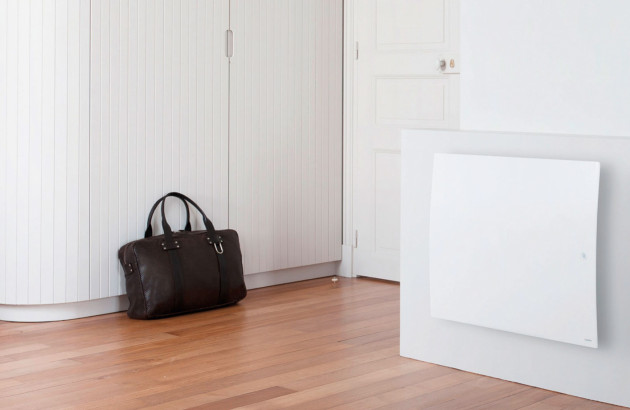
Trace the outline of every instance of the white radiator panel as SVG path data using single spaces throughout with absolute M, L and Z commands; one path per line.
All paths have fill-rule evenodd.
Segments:
M 90 0 L 56 0 L 42 1 L 0 0 L 0 187 L 0 304 L 41 304 L 76 301 L 87 297 L 89 284 L 83 272 L 88 263 L 89 207 L 88 153 L 89 115 L 88 109 L 89 87 L 89 42 Z
M 225 55 L 225 33 L 229 24 L 229 9 L 227 1 L 173 0 L 92 0 L 91 128 L 90 165 L 91 170 L 90 297 L 95 298 L 124 294 L 123 275 L 117 259 L 117 249 L 126 242 L 142 237 L 145 227 L 145 218 L 153 202 L 162 194 L 171 191 L 180 191 L 198 202 L 219 229 L 228 227 L 228 61 Z M 183 227 L 182 213 L 177 200 L 170 200 L 168 217 L 175 230 Z M 160 231 L 158 223 L 154 222 L 154 232 Z
M 596 255 L 597 217 L 599 185 L 599 162 L 592 162 L 466 155 L 434 154 L 431 205 L 430 246 L 430 275 L 431 313 L 434 317 L 597 348 Z
M 230 226 L 240 232 L 246 273 L 262 272 L 337 260 L 341 259 L 342 129 L 342 23 L 343 2 L 339 0 L 231 0 L 231 27 L 235 34 L 235 49 L 231 64 Z
M 567 394 L 630 407 L 630 343 L 630 328 L 627 324 L 630 310 L 628 250 L 630 246 L 630 217 L 628 213 L 630 190 L 626 175 L 630 175 L 630 140 L 624 138 L 485 132 L 421 130 L 403 131 L 402 139 L 401 232 L 401 351 L 402 356 Z M 597 323 L 599 342 L 596 349 L 472 325 L 433 318 L 430 311 L 430 217 L 433 164 L 435 153 L 449 153 L 587 161 L 601 162 L 601 174 L 597 225 Z

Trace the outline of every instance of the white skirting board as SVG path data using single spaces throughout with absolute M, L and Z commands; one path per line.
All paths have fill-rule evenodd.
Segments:
M 247 289 L 255 289 L 263 287 L 273 286 L 288 283 L 313 279 L 318 278 L 332 276 L 337 273 L 340 262 L 330 262 L 326 263 L 313 265 L 261 273 L 246 275 L 245 278 Z
M 73 303 L 48 304 L 40 305 L 0 305 L 0 321 L 23 322 L 42 322 L 66 320 L 124 311 L 128 308 L 128 300 L 126 295 L 117 296 Z M 269 272 L 246 275 L 245 280 L 248 290 L 323 277 L 331 276 L 339 273 L 341 262 L 330 262 L 321 264 Z
M 353 277 L 353 246 L 345 244 L 342 247 L 342 261 L 338 264 L 337 275 L 343 277 Z
M 36 305 L 0 305 L 0 320 L 14 322 L 45 322 L 66 320 L 93 316 L 121 311 L 125 311 L 128 307 L 129 303 L 126 295 L 110 297 L 71 303 L 48 304 Z

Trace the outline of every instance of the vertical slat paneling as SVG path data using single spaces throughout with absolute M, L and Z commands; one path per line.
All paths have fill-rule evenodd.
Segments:
M 117 1 L 119 21 L 119 29 L 116 36 L 115 42 L 118 46 L 118 61 L 114 66 L 118 83 L 121 90 L 115 103 L 118 107 L 118 121 L 113 123 L 119 137 L 117 144 L 117 155 L 119 163 L 118 190 L 117 203 L 113 204 L 118 210 L 118 217 L 117 228 L 118 236 L 110 239 L 110 247 L 114 247 L 118 244 L 111 241 L 119 241 L 122 233 L 127 231 L 129 224 L 129 216 L 133 210 L 129 200 L 129 178 L 130 160 L 128 153 L 127 145 L 129 138 L 129 104 L 128 95 L 129 79 L 127 71 L 121 62 L 127 61 L 130 51 L 130 11 L 126 1 Z M 124 288 L 124 277 L 113 275 L 114 279 L 114 285 L 115 293 L 122 293 Z
M 90 48 L 91 6 L 89 0 L 80 0 L 80 26 L 79 30 L 80 44 L 80 54 L 81 68 L 78 81 L 80 90 L 79 127 L 80 131 L 79 146 L 79 176 L 78 180 L 79 188 L 79 212 L 78 217 L 79 221 L 78 244 L 77 277 L 77 300 L 88 300 L 90 288 L 89 280 L 90 250 L 89 246 L 90 228 L 90 171 L 89 167 L 90 155 L 90 140 L 89 136 L 90 128 Z
M 331 120 L 329 132 L 343 134 L 343 98 L 335 98 L 343 89 L 343 33 L 343 23 L 344 15 L 343 4 L 339 7 L 334 0 L 329 0 L 332 4 L 331 9 L 333 22 L 331 29 L 332 37 L 342 41 L 333 41 L 331 70 L 330 76 L 332 80 L 329 85 L 331 95 L 330 104 Z M 338 160 L 338 174 L 330 174 L 333 196 L 329 204 L 332 220 L 330 235 L 328 243 L 330 259 L 338 260 L 342 259 L 342 249 L 339 243 L 343 242 L 343 219 L 342 215 L 343 209 L 343 160 Z M 334 170 L 334 158 L 340 152 L 343 157 L 343 141 L 340 147 L 331 143 L 329 157 Z
M 311 0 L 309 14 L 307 18 L 309 41 L 307 46 L 309 51 L 309 73 L 306 79 L 309 100 L 308 107 L 306 114 L 309 118 L 308 129 L 308 149 L 304 157 L 308 163 L 306 186 L 308 195 L 307 204 L 308 209 L 307 220 L 308 227 L 305 233 L 308 237 L 307 257 L 304 263 L 309 264 L 314 263 L 317 259 L 317 234 L 320 228 L 317 225 L 317 205 L 316 203 L 318 194 L 316 174 L 317 164 L 317 156 L 316 149 L 317 145 L 318 119 L 318 111 L 321 107 L 317 105 L 317 44 L 317 8 L 319 4 L 319 0 Z
M 41 296 L 41 255 L 42 237 L 41 233 L 42 207 L 42 174 L 41 170 L 42 156 L 42 88 L 43 53 L 43 2 L 30 2 L 30 46 L 28 50 L 30 54 L 29 103 L 30 108 L 29 113 L 30 134 L 29 139 L 29 166 L 27 186 L 28 190 L 29 213 L 28 218 L 28 265 L 28 301 L 39 301 Z
M 17 52 L 18 72 L 17 76 L 18 92 L 18 97 L 17 101 L 18 111 L 17 115 L 18 121 L 17 127 L 19 136 L 17 140 L 17 209 L 18 233 L 15 238 L 17 246 L 17 303 L 28 303 L 29 267 L 29 258 L 22 257 L 28 252 L 29 238 L 29 202 L 28 194 L 29 168 L 30 122 L 30 18 L 31 11 L 29 2 L 19 1 L 17 18 L 18 24 L 18 48 Z
M 241 235 L 245 273 L 262 272 L 337 260 L 341 258 L 341 221 L 342 99 L 341 90 L 342 68 L 342 0 L 231 0 L 232 29 L 235 33 L 235 54 L 232 59 L 230 81 L 231 126 L 230 133 L 230 225 Z
M 18 50 L 19 46 L 17 18 L 18 14 L 18 0 L 8 0 L 6 26 L 7 37 L 6 80 L 7 95 L 6 120 L 7 137 L 6 146 L 6 187 L 7 203 L 4 238 L 6 259 L 4 276 L 5 286 L 5 303 L 13 304 L 17 303 L 17 205 L 17 142 L 18 138 L 17 115 L 18 87 L 17 83 L 18 71 Z
M 213 141 L 217 148 L 213 150 L 213 161 L 214 177 L 213 186 L 216 192 L 220 192 L 219 196 L 215 195 L 213 207 L 213 213 L 222 221 L 227 225 L 229 212 L 228 203 L 225 199 L 229 194 L 229 179 L 223 174 L 223 170 L 228 170 L 228 160 L 229 148 L 228 139 L 220 138 Z M 218 132 L 222 135 L 228 135 L 229 122 L 229 92 L 230 82 L 224 80 L 230 77 L 230 71 L 229 64 L 222 64 L 220 65 L 213 65 L 213 77 L 215 80 L 213 87 L 213 115 L 219 115 L 219 118 L 213 121 L 219 131 L 213 131 L 213 135 Z M 227 1 L 213 2 L 215 26 L 218 26 L 218 19 L 222 23 L 226 17 L 229 25 L 230 13 L 229 0 Z M 225 30 L 213 30 L 213 50 L 219 50 L 222 55 L 225 55 Z
M 7 237 L 7 232 L 6 219 L 9 194 L 6 190 L 8 186 L 7 173 L 8 147 L 8 109 L 8 89 L 7 85 L 8 73 L 8 63 L 7 59 L 8 53 L 8 1 L 0 1 L 0 137 L 0 178 L 0 186 L 4 187 L 0 192 L 0 303 L 6 303 L 6 271 L 7 257 L 6 253 Z
M 294 252 L 292 260 L 290 261 L 292 265 L 299 263 L 302 259 L 303 240 L 303 206 L 302 202 L 303 192 L 303 176 L 302 172 L 303 168 L 303 161 L 301 157 L 303 144 L 303 127 L 304 119 L 302 113 L 302 98 L 303 92 L 300 92 L 305 69 L 304 58 L 304 50 L 302 46 L 304 37 L 304 30 L 298 30 L 304 23 L 304 12 L 305 6 L 304 2 L 295 2 L 296 9 L 293 20 L 295 36 L 294 38 L 295 54 L 295 76 L 293 85 L 294 95 L 294 107 L 295 127 L 292 135 L 295 139 L 294 157 L 295 189 L 294 226 L 293 236 Z
M 67 168 L 68 132 L 68 6 L 67 0 L 56 0 L 55 55 L 55 142 L 54 159 L 55 163 L 54 172 L 55 177 L 54 206 L 54 232 L 53 237 L 54 247 L 53 303 L 59 303 L 65 302 L 66 267 L 67 237 L 66 211 L 67 201 Z
M 42 203 L 47 205 L 42 208 L 42 236 L 40 237 L 42 245 L 41 264 L 41 303 L 47 304 L 54 302 L 54 245 L 50 247 L 54 233 L 54 210 L 55 194 L 54 190 L 55 180 L 54 165 L 55 155 L 55 82 L 56 74 L 54 69 L 47 69 L 42 72 L 42 152 L 46 154 L 42 158 Z M 56 0 L 44 0 L 43 5 L 43 53 L 43 67 L 55 67 L 56 41 Z M 48 246 L 44 246 L 48 242 Z
M 163 44 L 161 52 L 163 56 L 163 64 L 161 68 L 161 78 L 163 78 L 163 83 L 161 87 L 162 97 L 162 110 L 163 114 L 162 123 L 162 150 L 156 153 L 162 155 L 160 160 L 162 164 L 162 183 L 166 186 L 174 186 L 174 179 L 173 168 L 174 162 L 172 157 L 173 149 L 173 68 L 174 63 L 173 58 L 173 0 L 163 0 L 161 14 L 163 20 L 161 24 L 163 28 L 160 34 L 161 40 L 157 40 L 157 44 Z
M 224 53 L 225 31 L 228 27 L 229 11 L 226 0 L 92 0 L 91 53 L 91 183 L 92 213 L 90 237 L 91 257 L 98 261 L 91 264 L 92 298 L 112 296 L 124 293 L 123 278 L 117 259 L 117 249 L 124 244 L 142 236 L 147 213 L 155 200 L 165 192 L 181 191 L 196 200 L 213 220 L 218 229 L 227 227 L 227 107 L 228 63 Z M 180 205 L 173 200 L 168 203 L 169 222 L 178 230 L 182 225 Z
M 122 54 L 120 37 L 122 21 L 120 0 L 110 0 L 108 13 L 111 17 L 109 24 L 109 80 L 109 88 L 114 91 L 109 94 L 109 117 L 108 126 L 102 128 L 109 131 L 107 160 L 109 161 L 108 186 L 108 198 L 102 202 L 107 205 L 109 225 L 107 227 L 107 234 L 108 245 L 106 249 L 115 249 L 119 243 L 120 217 L 119 198 L 124 188 L 120 183 L 121 175 L 120 170 L 122 161 L 118 149 L 120 142 L 124 142 L 119 133 L 120 126 L 122 122 L 119 101 L 122 93 L 120 67 Z M 119 277 L 115 275 L 102 275 L 101 278 L 106 277 L 107 283 L 100 286 L 106 286 L 104 293 L 102 288 L 100 294 L 113 295 L 119 294 Z M 112 260 L 110 255 L 106 254 L 108 272 L 116 268 L 116 263 Z M 111 138 L 114 134 L 117 138 Z
M 101 35 L 95 32 L 96 27 L 101 27 L 102 12 L 100 3 L 92 3 L 91 8 L 91 22 L 90 57 L 91 61 L 90 78 L 90 170 L 90 204 L 89 208 L 90 216 L 90 264 L 89 275 L 90 299 L 95 299 L 99 297 L 99 281 L 100 245 L 98 240 L 94 240 L 99 234 L 100 224 L 91 222 L 100 220 L 100 198 L 101 190 L 93 187 L 100 187 L 100 162 L 99 157 L 101 150 L 100 144 L 101 134 L 100 130 L 101 122 L 101 99 L 93 99 L 93 95 L 100 95 L 101 79 Z
M 80 124 L 80 81 L 71 81 L 80 78 L 81 56 L 80 49 L 80 0 L 68 0 L 67 14 L 68 24 L 68 101 L 67 119 L 68 123 L 67 150 L 67 192 L 66 221 L 67 241 L 66 268 L 66 277 L 64 294 L 66 303 L 77 301 L 78 271 L 79 223 L 78 219 L 79 209 L 79 182 L 78 178 L 79 172 Z
M 1 0 L 0 5 L 0 130 L 2 134 L 0 176 L 3 188 L 0 209 L 3 220 L 0 229 L 0 280 L 2 287 L 0 303 L 15 304 L 32 304 L 76 301 L 78 289 L 79 243 L 85 240 L 88 219 L 85 212 L 80 213 L 81 205 L 87 203 L 90 188 L 78 176 L 89 174 L 87 162 L 80 157 L 87 151 L 88 135 L 86 131 L 88 95 L 89 51 L 85 42 L 86 29 L 89 25 L 89 0 L 45 0 L 33 1 Z
M 171 165 L 172 184 L 176 189 L 181 191 L 181 163 L 180 159 L 181 145 L 181 126 L 182 122 L 181 113 L 181 100 L 183 80 L 181 61 L 181 40 L 182 30 L 181 26 L 182 0 L 172 0 L 172 8 L 171 29 L 172 37 L 172 42 L 168 40 L 166 44 L 172 43 L 171 53 L 169 53 L 172 64 L 171 76 L 166 80 L 171 82 L 172 97 L 171 114 L 172 121 L 171 130 Z M 177 219 L 177 223 L 181 225 L 181 221 Z M 170 217 L 172 213 L 167 214 Z

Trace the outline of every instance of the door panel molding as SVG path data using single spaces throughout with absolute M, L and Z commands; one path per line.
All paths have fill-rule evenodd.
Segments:
M 449 79 L 442 76 L 375 76 L 374 94 L 376 125 L 396 125 L 417 128 L 444 127 L 448 125 L 449 88 Z
M 449 0 L 376 0 L 376 9 L 373 22 L 376 29 L 375 37 L 376 48 L 380 51 L 422 51 L 431 52 L 436 49 L 446 49 L 450 47 L 451 35 L 449 27 L 452 11 Z M 441 9 L 438 19 L 434 16 L 427 18 L 421 10 L 425 7 L 436 7 Z M 404 36 L 410 39 L 399 41 L 388 40 L 387 36 L 392 37 L 397 35 Z M 385 18 L 395 23 L 396 27 L 387 27 Z M 417 22 L 421 22 L 414 32 L 410 25 Z M 432 32 L 427 34 L 420 31 L 428 26 Z M 420 37 L 413 41 L 413 36 Z M 436 26 L 437 22 L 441 26 Z

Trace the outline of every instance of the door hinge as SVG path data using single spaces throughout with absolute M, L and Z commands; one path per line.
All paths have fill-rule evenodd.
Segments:
M 358 60 L 359 58 L 359 43 L 357 40 L 355 43 L 355 59 Z
M 358 248 L 358 230 L 355 230 L 354 233 L 354 248 Z
M 234 51 L 234 40 L 233 31 L 229 29 L 227 30 L 226 31 L 226 57 L 230 58 L 233 57 Z

